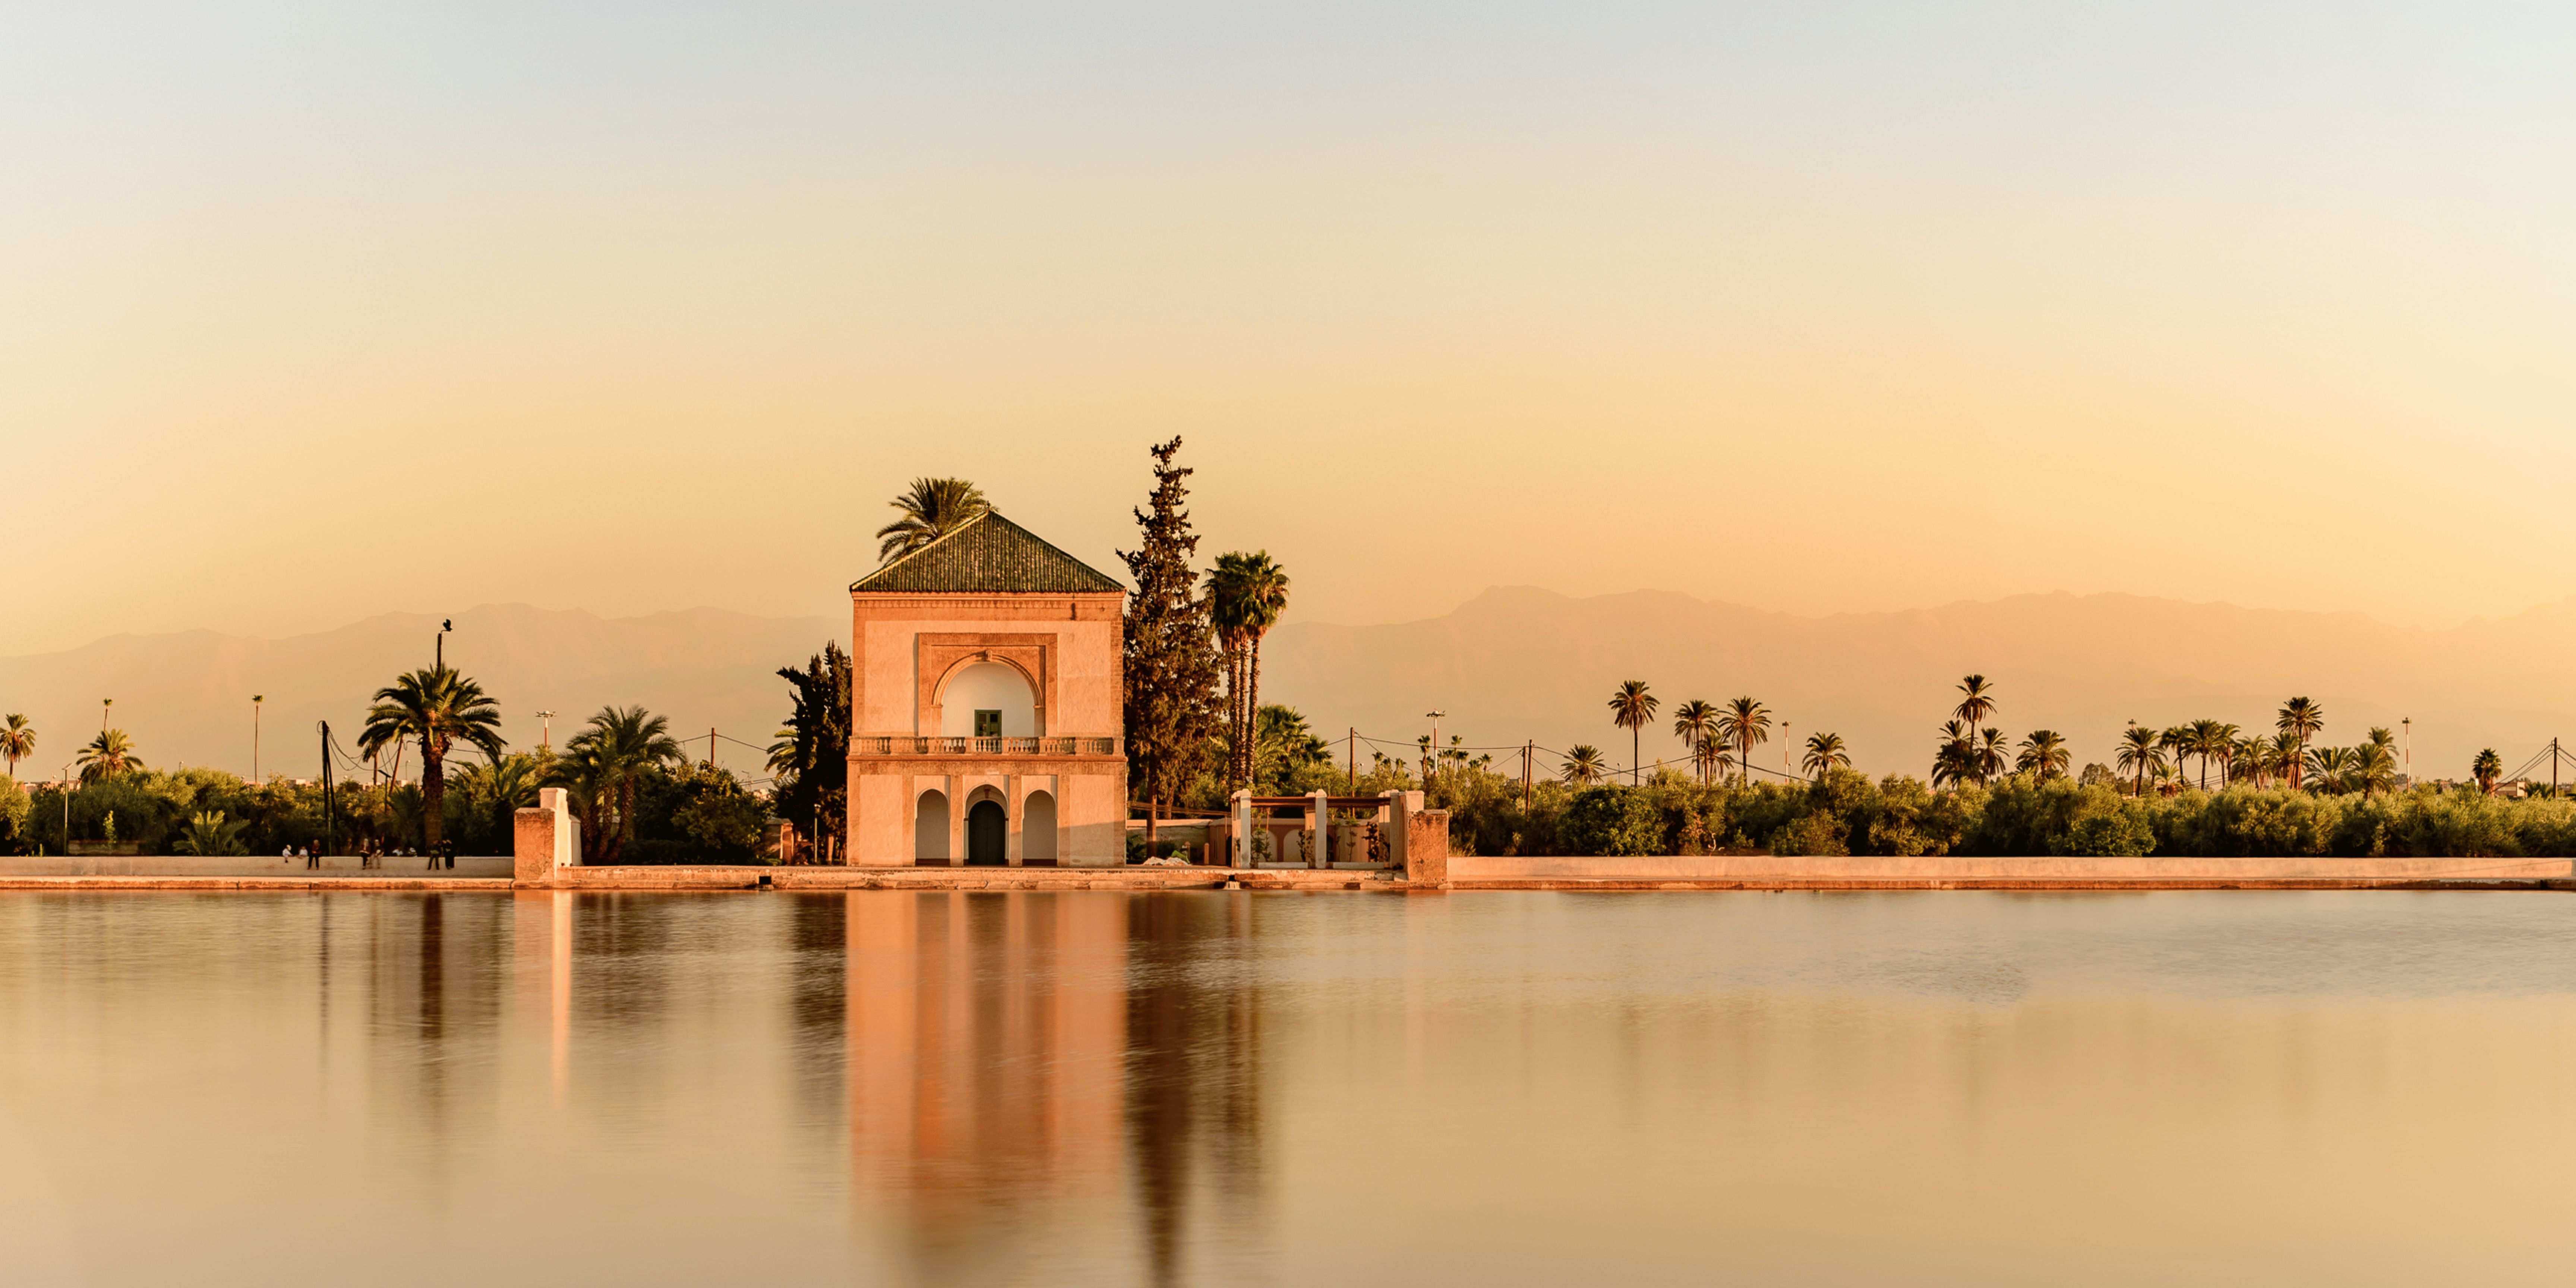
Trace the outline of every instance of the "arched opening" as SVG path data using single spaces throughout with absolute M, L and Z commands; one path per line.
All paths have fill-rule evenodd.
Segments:
M 1028 796 L 1022 807 L 1022 852 L 1024 865 L 1052 865 L 1058 857 L 1056 804 L 1051 794 L 1045 791 L 1035 791 Z
M 922 792 L 917 801 L 915 830 L 917 863 L 945 864 L 949 858 L 949 803 L 943 792 L 934 789 Z
M 968 865 L 1005 865 L 1007 861 L 1007 818 L 1003 805 L 990 799 L 975 802 L 966 815 L 967 861 Z
M 976 662 L 951 675 L 940 697 L 942 737 L 1037 737 L 1035 697 L 1024 674 L 1012 666 L 994 662 Z

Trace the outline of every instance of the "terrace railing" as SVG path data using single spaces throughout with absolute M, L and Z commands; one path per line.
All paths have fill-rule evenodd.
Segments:
M 850 742 L 852 756 L 992 756 L 1023 757 L 1118 756 L 1120 738 L 1093 736 L 1014 737 L 855 735 Z

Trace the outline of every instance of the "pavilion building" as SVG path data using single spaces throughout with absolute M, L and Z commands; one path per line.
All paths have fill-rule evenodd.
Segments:
M 989 512 L 853 583 L 852 680 L 846 854 L 851 865 L 1116 865 L 1124 862 L 1127 768 L 1123 752 L 1122 585 L 997 514 Z

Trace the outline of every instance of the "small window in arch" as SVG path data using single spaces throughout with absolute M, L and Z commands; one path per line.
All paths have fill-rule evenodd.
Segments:
M 1002 711 L 979 709 L 974 713 L 974 737 L 1002 737 Z

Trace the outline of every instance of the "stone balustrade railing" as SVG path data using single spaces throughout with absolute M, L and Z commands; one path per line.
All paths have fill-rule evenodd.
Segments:
M 1120 738 L 1095 736 L 1010 737 L 875 735 L 853 735 L 849 745 L 852 756 L 921 756 L 926 755 L 1036 757 L 1075 756 L 1118 756 Z

